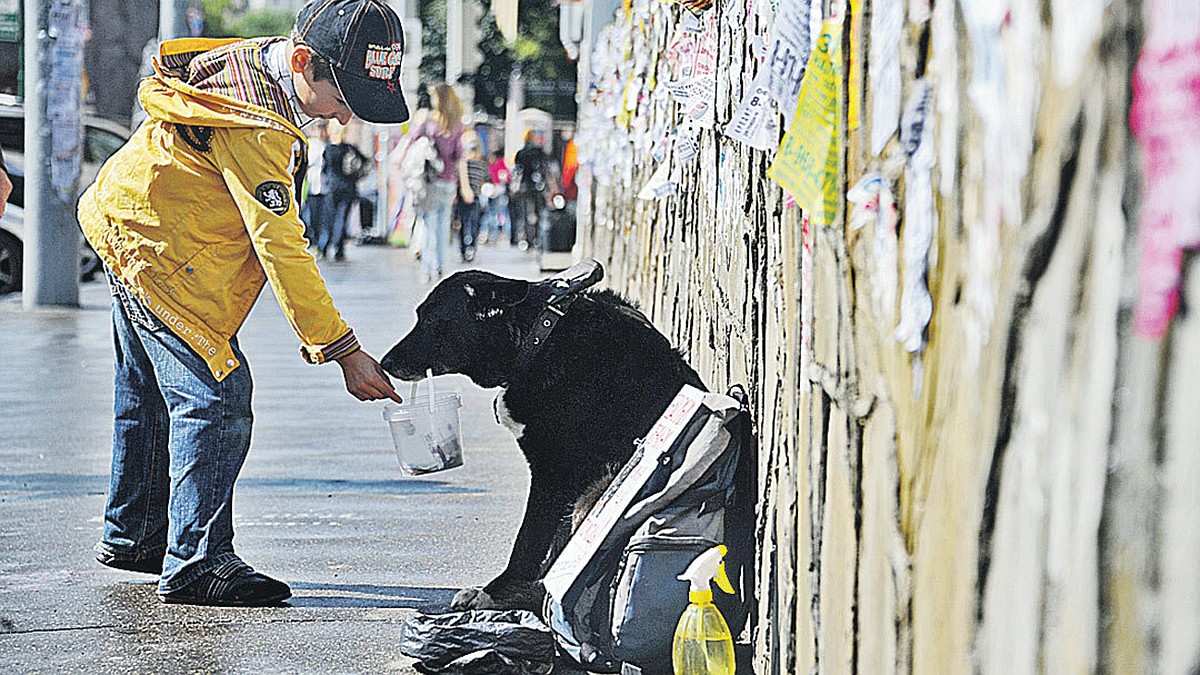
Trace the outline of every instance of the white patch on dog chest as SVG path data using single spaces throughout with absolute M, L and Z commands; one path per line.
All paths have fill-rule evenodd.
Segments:
M 517 422 L 511 417 L 507 408 L 504 402 L 504 392 L 502 392 L 494 399 L 494 410 L 497 421 L 510 430 L 517 439 L 521 439 L 525 425 Z

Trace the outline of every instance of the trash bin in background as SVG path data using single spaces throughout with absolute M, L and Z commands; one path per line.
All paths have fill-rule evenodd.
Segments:
M 571 254 L 576 240 L 576 216 L 575 201 L 567 202 L 560 194 L 554 197 L 552 206 L 547 211 L 543 236 L 540 266 L 542 271 L 558 271 L 569 268 L 573 262 Z

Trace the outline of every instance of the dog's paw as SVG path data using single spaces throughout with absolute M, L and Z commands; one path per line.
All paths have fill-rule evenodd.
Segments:
M 455 596 L 451 603 L 451 609 L 455 611 L 463 611 L 475 609 L 491 609 L 496 608 L 496 604 L 492 597 L 481 588 L 475 587 L 460 590 Z

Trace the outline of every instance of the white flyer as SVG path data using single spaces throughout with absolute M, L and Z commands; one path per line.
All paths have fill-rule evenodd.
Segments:
M 767 85 L 771 94 L 787 117 L 795 110 L 801 82 L 811 47 L 810 0 L 788 0 L 778 8 L 772 28 L 772 38 L 768 48 L 765 70 L 769 73 Z M 790 120 L 785 120 L 785 125 L 790 127 Z
M 900 121 L 901 93 L 901 70 L 899 57 L 900 39 L 904 16 L 904 6 L 900 0 L 888 0 L 872 5 L 869 48 L 869 85 L 872 103 L 870 142 L 871 154 L 878 156 L 895 133 Z
M 930 251 L 935 232 L 937 215 L 935 209 L 931 172 L 934 165 L 933 136 L 933 120 L 928 114 L 929 89 L 924 80 L 916 80 L 903 124 L 902 141 L 908 155 L 908 162 L 905 171 L 905 205 L 903 239 L 903 279 L 900 302 L 900 321 L 892 336 L 910 353 L 919 353 L 924 350 L 926 329 L 932 315 L 933 304 L 926 282 Z
M 751 85 L 747 96 L 742 99 L 734 113 L 730 122 L 725 128 L 725 135 L 759 150 L 769 151 L 779 147 L 778 115 L 767 84 L 770 72 L 761 70 Z
M 671 178 L 670 163 L 664 161 L 657 168 L 637 195 L 637 199 L 648 200 L 661 199 L 675 194 L 677 185 Z

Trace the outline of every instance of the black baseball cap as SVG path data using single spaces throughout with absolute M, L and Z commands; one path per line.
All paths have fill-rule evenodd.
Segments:
M 364 120 L 376 123 L 398 123 L 406 121 L 410 115 L 401 90 L 401 60 L 404 48 L 404 35 L 400 19 L 390 7 L 378 0 L 312 0 L 301 9 L 294 24 L 297 38 L 331 63 L 335 83 L 347 105 L 355 115 Z

